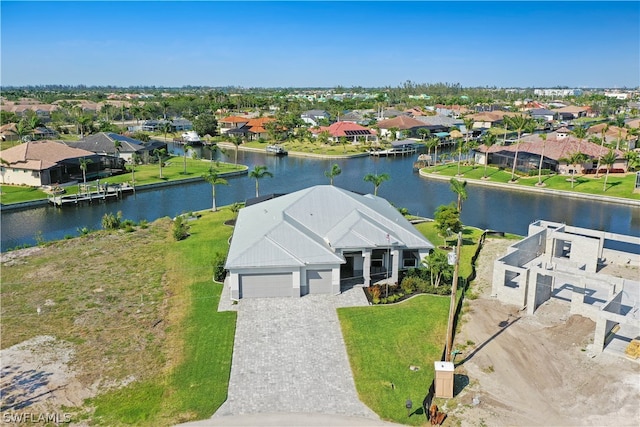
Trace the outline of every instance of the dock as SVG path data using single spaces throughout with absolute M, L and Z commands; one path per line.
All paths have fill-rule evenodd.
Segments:
M 79 190 L 77 194 L 63 195 L 52 195 L 48 196 L 48 201 L 55 206 L 60 207 L 64 205 L 74 204 L 77 205 L 85 202 L 90 203 L 104 201 L 121 199 L 125 193 L 135 192 L 135 188 L 128 184 L 118 184 L 108 185 L 109 184 L 98 185 L 100 184 L 92 186 L 79 186 Z

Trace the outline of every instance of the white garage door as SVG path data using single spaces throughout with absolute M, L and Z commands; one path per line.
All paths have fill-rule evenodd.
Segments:
M 239 276 L 240 298 L 278 297 L 292 297 L 292 273 L 275 273 L 273 274 L 243 274 Z
M 332 270 L 307 270 L 307 279 L 308 293 L 313 294 L 328 294 L 332 293 Z

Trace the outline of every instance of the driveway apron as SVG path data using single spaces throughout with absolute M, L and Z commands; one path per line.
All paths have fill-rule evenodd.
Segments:
M 361 300 L 357 293 L 362 293 L 362 289 L 353 289 L 345 294 L 335 296 L 323 295 L 310 295 L 300 298 L 261 298 L 241 300 L 237 306 L 238 314 L 232 363 L 227 401 L 219 409 L 213 417 L 247 414 L 270 413 L 318 413 L 356 416 L 378 419 L 376 415 L 358 399 L 336 311 L 337 306 L 360 305 Z

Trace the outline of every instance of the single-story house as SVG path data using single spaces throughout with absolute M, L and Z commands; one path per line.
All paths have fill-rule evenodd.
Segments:
M 148 162 L 149 158 L 153 156 L 153 150 L 158 147 L 129 137 L 115 133 L 109 132 L 100 132 L 100 133 L 89 135 L 77 142 L 66 142 L 70 147 L 79 148 L 98 154 L 111 157 L 115 159 L 121 159 L 129 163 L 135 152 L 144 163 Z M 114 162 L 113 168 L 123 168 L 122 162 Z M 115 145 L 119 145 L 118 149 Z
M 80 164 L 81 159 L 91 160 L 87 168 L 87 174 L 96 174 L 103 168 L 102 157 L 86 150 L 70 147 L 61 142 L 45 140 L 39 141 L 29 141 L 2 151 L 0 151 L 0 157 L 3 161 L 0 169 L 3 184 L 24 185 L 38 187 L 44 185 L 73 181 L 82 175 Z
M 341 137 L 345 137 L 349 141 L 353 143 L 357 142 L 359 138 L 363 138 L 367 141 L 376 141 L 377 137 L 376 132 L 363 126 L 350 122 L 338 121 L 327 127 L 323 126 L 309 129 L 313 135 L 317 136 L 324 131 L 328 132 L 330 137 L 334 142 L 338 142 Z
M 380 130 L 381 137 L 385 137 L 391 134 L 390 130 L 394 128 L 397 129 L 395 137 L 400 139 L 402 131 L 407 132 L 404 137 L 421 137 L 418 133 L 418 129 L 429 129 L 428 125 L 421 121 L 411 117 L 402 115 L 404 116 L 397 116 L 391 119 L 382 120 L 377 123 L 377 126 Z
M 547 122 L 553 121 L 555 118 L 556 114 L 555 112 L 545 108 L 536 108 L 529 110 L 530 117 L 536 120 L 538 119 L 543 120 Z
M 309 110 L 302 113 L 300 117 L 306 123 L 311 126 L 319 126 L 323 120 L 327 120 L 326 121 L 330 120 L 330 115 L 327 111 L 323 110 Z
M 418 266 L 420 262 L 435 247 L 385 199 L 370 194 L 361 195 L 330 185 L 319 185 L 248 206 L 239 211 L 225 267 L 229 273 L 224 285 L 229 286 L 232 299 L 259 297 L 298 297 L 310 294 L 338 294 L 341 290 L 341 281 L 354 280 L 366 286 L 379 281 L 397 282 L 399 270 Z
M 567 107 L 558 108 L 553 110 L 559 117 L 562 120 L 572 120 L 581 117 L 586 117 L 589 112 L 591 111 L 590 107 L 584 106 L 565 106 Z
M 500 145 L 494 145 L 488 148 L 484 144 L 474 149 L 476 163 L 485 164 L 488 160 L 490 164 L 512 168 L 516 150 L 518 150 L 517 169 L 525 172 L 538 169 L 541 154 L 544 156 L 542 169 L 549 169 L 560 174 L 572 174 L 595 173 L 598 159 L 608 152 L 608 148 L 585 140 L 581 140 L 569 134 L 568 128 L 547 134 L 547 140 L 543 141 L 537 133 L 521 138 L 519 143 L 506 146 Z M 619 150 L 614 150 L 617 157 L 611 168 L 613 170 L 627 172 L 627 162 L 624 158 L 624 153 Z M 575 152 L 584 153 L 587 157 L 587 162 L 575 165 L 568 163 L 567 159 Z M 605 171 L 607 167 L 600 165 L 601 172 Z

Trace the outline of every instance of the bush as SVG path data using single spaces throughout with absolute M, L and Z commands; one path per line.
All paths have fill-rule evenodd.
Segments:
M 182 240 L 189 236 L 189 226 L 183 222 L 182 216 L 178 216 L 174 221 L 173 226 L 172 233 L 175 240 L 178 241 Z
M 407 276 L 402 280 L 401 285 L 402 290 L 406 293 L 413 293 L 418 287 L 418 282 L 421 278 L 407 274 Z
M 119 229 L 121 224 L 122 218 L 122 212 L 119 210 L 115 216 L 113 213 L 108 213 L 104 214 L 101 221 L 103 229 L 108 230 L 112 230 Z
M 226 271 L 224 266 L 226 259 L 226 254 L 220 252 L 216 252 L 212 260 L 213 270 L 213 277 L 214 281 L 223 283 L 226 276 Z

